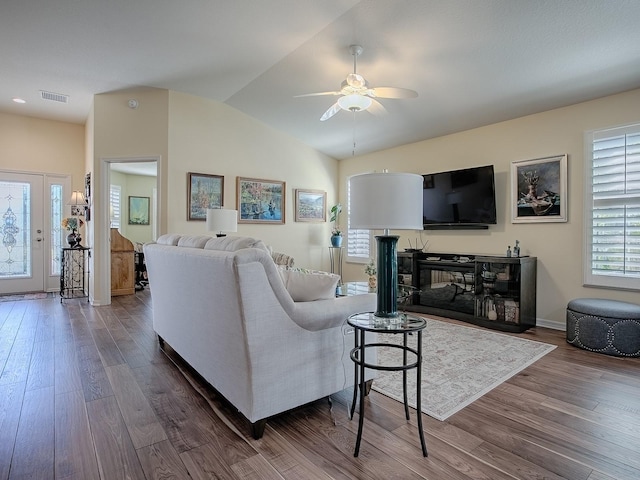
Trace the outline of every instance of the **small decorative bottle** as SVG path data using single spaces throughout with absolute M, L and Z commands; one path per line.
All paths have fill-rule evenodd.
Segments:
M 515 243 L 514 250 L 513 248 L 513 253 L 515 257 L 520 257 L 520 251 L 519 240 L 516 240 Z
M 509 245 L 506 252 L 506 257 L 511 257 L 512 255 L 511 247 Z

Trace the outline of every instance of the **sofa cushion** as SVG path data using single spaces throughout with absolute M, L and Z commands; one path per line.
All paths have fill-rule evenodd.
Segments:
M 207 243 L 212 237 L 205 235 L 183 235 L 179 240 L 177 245 L 181 247 L 204 248 Z
M 164 234 L 159 237 L 156 241 L 157 244 L 164 245 L 177 246 L 180 239 L 182 235 L 178 234 Z
M 293 300 L 297 302 L 303 302 L 335 298 L 337 284 L 340 278 L 338 275 L 326 272 L 297 268 L 288 268 L 279 266 L 278 270 L 286 288 Z
M 205 246 L 204 247 L 205 250 L 214 250 L 234 252 L 241 249 L 250 248 L 257 248 L 268 252 L 266 245 L 260 240 L 250 237 L 224 236 L 226 237 L 210 237 Z

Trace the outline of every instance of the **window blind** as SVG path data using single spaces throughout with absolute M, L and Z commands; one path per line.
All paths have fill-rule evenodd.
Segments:
M 592 277 L 598 276 L 640 279 L 640 125 L 610 130 L 594 133 L 592 145 L 591 194 L 591 235 L 590 268 Z
M 121 187 L 118 185 L 110 185 L 110 222 L 111 228 L 120 228 L 121 224 Z
M 350 195 L 351 191 L 350 184 L 350 180 L 348 180 L 347 185 L 347 259 L 353 261 L 367 263 L 371 256 L 371 235 L 369 230 L 359 229 L 354 229 L 350 228 L 350 223 L 351 201 Z

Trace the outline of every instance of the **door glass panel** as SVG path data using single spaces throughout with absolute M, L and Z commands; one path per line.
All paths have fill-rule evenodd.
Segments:
M 62 220 L 63 206 L 62 198 L 63 194 L 63 185 L 53 184 L 51 186 L 51 229 L 49 237 L 51 239 L 50 246 L 51 250 L 50 255 L 50 275 L 60 275 L 61 267 L 61 259 L 60 257 L 62 245 L 61 222 Z
M 15 278 L 28 277 L 32 275 L 30 242 L 31 237 L 30 184 L 22 182 L 0 182 L 0 212 L 1 216 L 0 233 L 2 244 L 0 248 L 0 278 Z

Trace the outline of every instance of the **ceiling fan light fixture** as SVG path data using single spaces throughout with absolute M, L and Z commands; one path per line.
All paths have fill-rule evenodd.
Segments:
M 365 88 L 366 86 L 366 81 L 363 76 L 356 73 L 350 73 L 347 77 L 346 81 L 348 85 L 354 88 Z
M 343 109 L 349 111 L 356 112 L 360 111 L 365 110 L 370 107 L 372 102 L 371 98 L 363 95 L 357 94 L 353 94 L 349 95 L 346 95 L 338 99 L 337 104 Z

